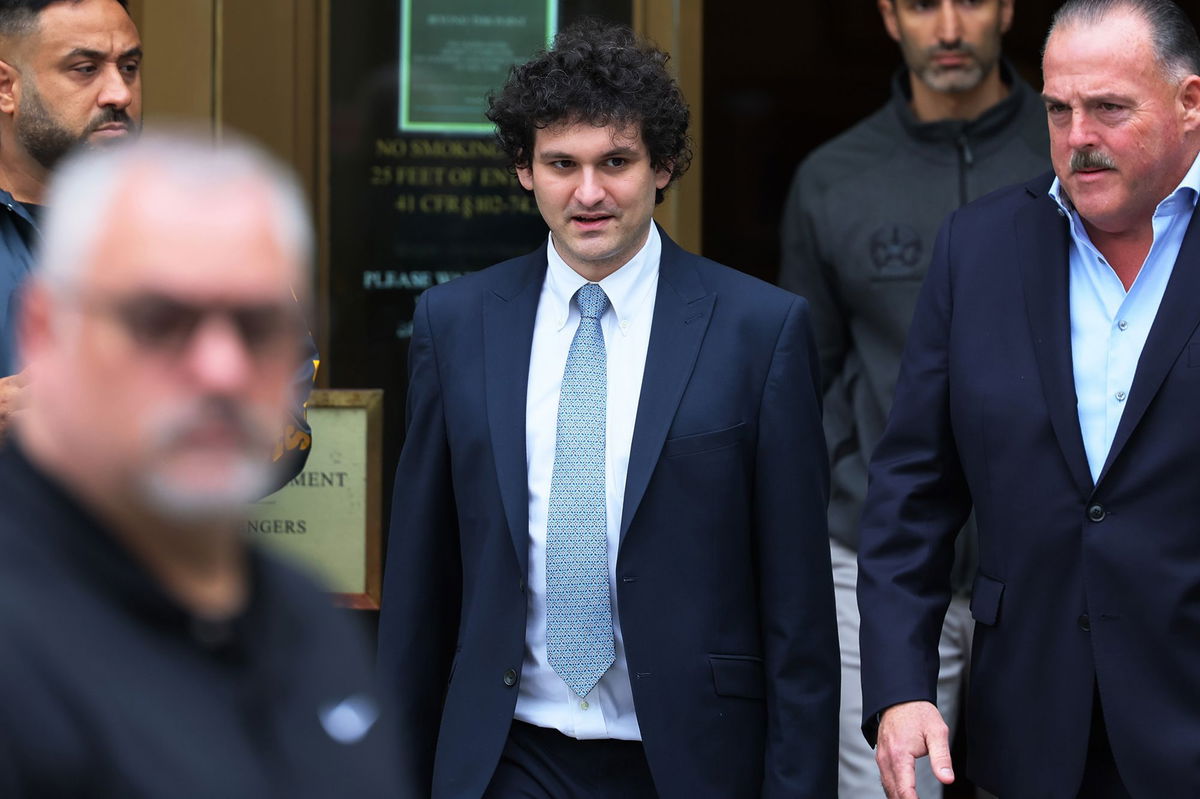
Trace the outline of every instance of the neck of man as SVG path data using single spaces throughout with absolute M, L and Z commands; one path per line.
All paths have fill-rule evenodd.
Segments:
M 912 94 L 911 109 L 920 122 L 935 122 L 949 120 L 974 120 L 1009 95 L 1011 90 L 1001 78 L 998 62 L 978 85 L 971 90 L 960 92 L 943 92 L 932 89 L 910 70 L 909 79 Z
M 89 465 L 69 448 L 60 447 L 58 438 L 42 424 L 36 409 L 31 407 L 21 420 L 16 432 L 26 456 L 44 472 L 55 477 L 75 495 L 79 502 L 101 521 L 110 534 L 141 564 L 169 595 L 196 616 L 215 620 L 233 617 L 245 607 L 251 590 L 247 549 L 238 520 L 226 519 L 182 522 L 151 510 L 133 492 L 103 481 L 104 464 Z
M 1125 290 L 1129 291 L 1148 255 L 1153 243 L 1153 227 L 1150 219 L 1128 230 L 1116 232 L 1108 232 L 1083 219 L 1083 224 L 1089 238 L 1122 283 Z
M 42 204 L 45 190 L 49 177 L 49 172 L 25 150 L 17 139 L 15 131 L 10 125 L 0 131 L 0 187 L 9 192 L 16 201 L 24 203 Z
M 182 524 L 150 513 L 125 512 L 120 520 L 109 517 L 114 535 L 155 578 L 165 590 L 193 614 L 207 619 L 227 619 L 240 613 L 247 603 L 250 589 L 247 549 L 235 521 Z

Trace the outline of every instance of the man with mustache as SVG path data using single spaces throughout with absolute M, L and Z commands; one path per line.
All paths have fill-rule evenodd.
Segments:
M 30 398 L 0 456 L 0 791 L 4 797 L 232 797 L 394 797 L 393 744 L 375 692 L 365 641 L 311 584 L 244 541 L 245 507 L 275 479 L 269 461 L 277 431 L 294 404 L 293 365 L 300 354 L 313 242 L 304 199 L 291 176 L 256 150 L 227 136 L 219 151 L 203 139 L 157 136 L 100 152 L 84 152 L 60 166 L 48 190 L 44 241 L 20 311 L 20 359 L 30 374 Z
M 143 52 L 139 34 L 127 10 L 127 0 L 0 0 L 0 438 L 12 416 L 26 406 L 28 375 L 14 370 L 16 290 L 29 272 L 37 242 L 45 186 L 57 163 L 74 147 L 100 148 L 139 134 L 142 114 L 141 64 Z M 304 331 L 305 348 L 294 377 L 299 393 L 292 416 L 283 427 L 271 456 L 280 466 L 271 490 L 303 469 L 312 439 L 302 408 L 312 384 L 317 356 L 314 340 Z
M 972 509 L 978 522 L 979 560 L 970 606 L 975 625 L 967 714 L 966 770 L 976 784 L 1004 799 L 1200 797 L 1200 541 L 1196 459 L 1200 430 L 1192 421 L 1200 401 L 1200 233 L 1200 43 L 1193 23 L 1172 0 L 1068 0 L 1056 14 L 1042 57 L 1053 172 L 995 193 L 954 213 L 941 228 L 910 331 L 890 417 L 872 461 L 859 552 L 865 733 L 874 742 L 885 790 L 896 799 L 917 797 L 913 758 L 930 753 L 930 770 L 944 783 L 956 775 L 935 694 L 938 633 L 950 598 L 954 537 Z
M 27 375 L 13 372 L 13 294 L 31 268 L 46 184 L 55 165 L 74 145 L 103 146 L 138 133 L 141 123 L 141 41 L 123 0 L 0 0 L 0 376 L 0 435 L 7 427 L 10 418 L 27 404 Z
M 839 790 L 840 799 L 865 799 L 882 796 L 874 756 L 860 730 L 862 707 L 859 661 L 859 613 L 855 596 L 859 519 L 867 488 L 867 463 L 883 429 L 906 334 L 938 225 L 956 207 L 1021 178 L 1048 168 L 1045 114 L 1034 92 L 1001 57 L 1001 38 L 1013 19 L 1013 0 L 878 0 L 887 33 L 898 42 L 906 66 L 894 75 L 889 104 L 810 154 L 798 168 L 782 221 L 783 257 L 779 284 L 809 299 L 825 392 L 825 431 L 833 467 L 829 521 L 842 661 Z M 968 667 L 971 623 L 967 597 L 975 556 L 973 524 L 968 524 L 960 537 L 953 578 L 954 594 L 941 636 L 937 702 L 951 731 L 959 714 L 959 699 Z M 941 786 L 926 768 L 920 771 L 922 797 L 941 797 Z
M 687 799 L 829 798 L 836 788 L 837 644 L 825 522 L 827 468 L 805 300 L 682 250 L 653 222 L 653 209 L 690 161 L 687 105 L 665 66 L 668 57 L 624 28 L 592 21 L 559 32 L 552 49 L 517 67 L 491 99 L 489 116 L 523 186 L 532 192 L 550 233 L 534 252 L 428 290 L 414 315 L 406 438 L 396 477 L 379 635 L 380 676 L 397 698 L 403 796 L 442 799 Z

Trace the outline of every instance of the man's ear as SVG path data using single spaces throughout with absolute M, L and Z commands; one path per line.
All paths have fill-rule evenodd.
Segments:
M 1191 75 L 1184 80 L 1179 88 L 1178 99 L 1182 111 L 1184 130 L 1190 132 L 1195 132 L 1200 129 L 1200 76 Z
M 900 42 L 900 35 L 895 4 L 896 0 L 878 0 L 878 7 L 886 29 L 890 37 L 896 42 Z
M 15 112 L 19 102 L 19 88 L 20 74 L 16 67 L 6 61 L 0 60 L 0 112 L 11 116 Z
M 532 191 L 534 186 L 532 167 L 532 163 L 527 163 L 523 166 L 515 166 L 516 175 L 522 187 L 528 191 Z
M 1000 0 L 1000 4 L 1001 34 L 1008 33 L 1012 24 L 1014 12 L 1014 0 Z
M 673 171 L 673 164 L 667 163 L 655 170 L 655 185 L 658 190 L 664 190 L 669 183 L 671 179 Z

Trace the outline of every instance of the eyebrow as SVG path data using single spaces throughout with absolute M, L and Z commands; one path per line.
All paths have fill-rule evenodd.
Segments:
M 1120 105 L 1136 105 L 1134 98 L 1116 93 L 1100 93 L 1093 95 L 1089 95 L 1082 98 L 1084 104 L 1107 103 L 1112 103 Z M 1066 101 L 1062 100 L 1051 95 L 1044 93 L 1040 96 L 1044 104 L 1050 104 L 1071 105 Z
M 64 56 L 65 60 L 76 58 L 84 58 L 94 60 L 103 60 L 108 57 L 108 53 L 97 50 L 86 48 L 74 48 Z M 118 60 L 133 58 L 139 58 L 143 56 L 143 50 L 141 46 L 135 46 L 118 55 Z
M 641 155 L 640 151 L 627 147 L 619 147 L 606 152 L 600 156 L 601 160 L 618 156 L 624 157 L 637 156 Z M 561 151 L 547 151 L 539 154 L 538 158 L 545 160 L 578 160 L 576 155 Z

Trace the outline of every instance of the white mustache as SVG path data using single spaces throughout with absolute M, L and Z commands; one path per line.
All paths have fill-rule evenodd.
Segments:
M 1099 150 L 1076 150 L 1072 153 L 1069 166 L 1072 171 L 1103 169 L 1116 169 L 1116 163 L 1110 156 L 1100 151 Z

